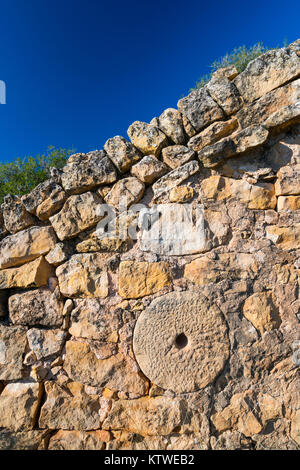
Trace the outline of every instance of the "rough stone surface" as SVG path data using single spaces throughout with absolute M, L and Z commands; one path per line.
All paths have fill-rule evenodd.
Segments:
M 0 324 L 0 380 L 17 380 L 22 378 L 22 372 L 23 354 L 25 353 L 26 341 L 26 329 L 22 327 L 12 326 L 7 326 Z
M 115 182 L 117 178 L 116 171 L 112 163 L 104 151 L 94 151 L 86 154 L 75 154 L 69 158 L 67 165 L 63 169 L 61 179 L 63 188 L 69 193 L 74 194 L 79 194 L 105 184 L 109 184 Z
M 27 211 L 37 216 L 41 220 L 47 220 L 52 215 L 59 211 L 64 203 L 67 197 L 65 192 L 60 185 L 51 179 L 40 184 L 30 193 L 22 197 L 21 199 Z
M 84 390 L 83 386 L 77 383 L 68 383 L 64 389 L 53 382 L 45 382 L 46 400 L 42 407 L 39 422 L 40 428 L 71 430 L 75 429 L 81 431 L 99 429 L 101 423 L 99 411 L 100 409 L 99 397 L 96 395 L 87 395 Z
M 35 260 L 18 267 L 7 269 L 0 270 L 0 289 L 17 288 L 22 288 L 37 287 L 46 286 L 50 277 L 53 273 L 52 267 L 45 261 L 44 257 L 40 257 Z
M 18 383 L 11 383 L 6 386 L 0 396 L 0 427 L 9 428 L 15 431 L 19 431 L 32 430 L 34 426 L 39 404 L 41 399 L 42 389 L 40 384 L 29 382 L 20 382 Z
M 195 159 L 196 155 L 194 151 L 184 146 L 180 145 L 173 145 L 163 149 L 162 154 L 163 161 L 172 169 L 174 169 L 183 165 L 191 160 Z
M 154 156 L 158 157 L 163 147 L 165 147 L 168 143 L 168 139 L 166 135 L 157 127 L 140 121 L 135 121 L 128 129 L 127 133 L 132 143 L 145 155 L 149 155 L 153 154 Z
M 104 450 L 105 444 L 102 439 L 102 435 L 101 431 L 64 431 L 60 430 L 50 439 L 48 450 Z
M 200 160 L 204 166 L 209 168 L 217 165 L 222 161 L 235 155 L 244 153 L 257 147 L 265 143 L 268 136 L 268 130 L 262 126 L 249 126 L 249 127 L 238 132 L 234 135 L 230 137 L 227 137 L 212 145 L 203 148 L 198 154 Z
M 245 302 L 243 309 L 243 313 L 245 317 L 249 320 L 258 331 L 262 334 L 266 331 L 269 331 L 275 328 L 279 328 L 281 321 L 277 306 L 273 294 L 268 292 L 264 292 L 260 293 L 256 293 L 249 297 Z
M 217 122 L 212 124 L 204 130 L 190 139 L 187 146 L 197 152 L 201 150 L 205 147 L 213 144 L 219 140 L 233 133 L 238 127 L 238 123 L 237 119 L 233 117 L 227 121 Z
M 142 158 L 142 153 L 136 148 L 128 141 L 120 136 L 116 136 L 107 140 L 104 146 L 104 148 L 111 160 L 121 173 L 124 173 L 130 169 L 133 164 L 134 164 Z
M 122 325 L 122 320 L 120 315 L 117 311 L 115 314 L 108 312 L 102 304 L 100 300 L 96 299 L 84 299 L 75 302 L 75 307 L 72 311 L 71 316 L 69 332 L 72 336 L 82 338 L 88 338 L 104 342 L 116 342 L 118 339 L 118 331 Z
M 218 104 L 222 108 L 226 115 L 230 115 L 237 112 L 242 106 L 242 100 L 240 94 L 235 86 L 230 80 L 225 77 L 220 78 L 215 76 L 211 79 L 207 85 L 208 92 L 211 96 Z
M 55 233 L 51 227 L 33 227 L 13 235 L 10 235 L 0 242 L 0 267 L 1 269 L 20 265 L 46 254 L 54 247 L 56 240 Z
M 151 184 L 166 173 L 168 170 L 167 166 L 162 162 L 156 158 L 152 154 L 144 157 L 141 161 L 134 165 L 131 170 L 131 174 L 136 177 L 141 181 L 146 184 Z
M 59 354 L 62 349 L 66 337 L 66 333 L 64 331 L 56 329 L 57 330 L 41 330 L 37 328 L 31 328 L 27 333 L 27 337 L 30 349 L 34 352 L 35 355 L 38 360 L 55 354 Z
M 199 293 L 171 293 L 154 300 L 148 309 L 140 315 L 135 328 L 133 343 L 135 356 L 144 374 L 157 385 L 165 389 L 174 391 L 178 393 L 191 392 L 205 387 L 212 382 L 222 370 L 229 355 L 229 343 L 227 335 L 227 328 L 219 308 L 215 305 L 208 303 L 207 299 Z
M 181 416 L 183 412 L 183 408 L 179 400 L 173 400 L 167 397 L 158 397 L 151 400 L 143 398 L 136 400 L 125 401 L 121 400 L 114 403 L 110 414 L 103 424 L 103 429 L 125 429 L 130 432 L 141 433 L 147 435 L 163 435 L 168 434 L 181 423 Z
M 62 240 L 68 239 L 74 237 L 83 231 L 97 224 L 103 216 L 100 210 L 101 200 L 96 194 L 89 192 L 88 193 L 71 196 L 66 202 L 60 212 L 50 218 L 51 223 L 59 239 Z
M 170 202 L 175 203 L 182 202 L 186 202 L 193 198 L 194 192 L 192 187 L 182 185 L 172 189 L 169 194 Z
M 108 285 L 107 270 L 101 254 L 76 254 L 71 257 L 69 261 L 59 266 L 56 270 L 56 274 L 58 278 L 61 293 L 67 297 L 106 297 L 108 294 Z
M 57 290 L 53 293 L 49 288 L 42 288 L 22 293 L 12 295 L 9 299 L 9 315 L 11 322 L 17 325 L 32 326 L 40 325 L 47 326 L 61 326 L 63 319 L 63 302 L 59 299 Z
M 179 111 L 173 108 L 168 108 L 157 118 L 155 118 L 149 123 L 156 126 L 161 129 L 174 144 L 180 145 L 185 143 L 186 137 L 182 120 L 182 117 Z
M 36 450 L 43 447 L 42 446 L 43 441 L 47 434 L 47 432 L 38 430 L 28 431 L 23 431 L 17 432 L 6 430 L 0 430 L 0 450 Z
M 275 192 L 277 196 L 286 195 L 295 195 L 300 194 L 300 163 L 292 166 L 284 166 L 280 168 L 277 174 L 277 179 L 275 183 Z
M 32 215 L 27 212 L 20 198 L 16 196 L 9 195 L 4 197 L 4 202 L 1 206 L 4 223 L 7 230 L 11 233 L 15 233 L 19 231 L 27 228 L 35 224 L 35 220 Z
M 116 183 L 108 194 L 105 198 L 105 202 L 119 209 L 119 208 L 123 206 L 126 208 L 138 202 L 142 198 L 145 188 L 145 184 L 135 177 L 129 177 L 121 180 Z
M 139 263 L 132 261 L 124 261 L 120 263 L 119 276 L 119 296 L 126 298 L 137 298 L 152 294 L 159 291 L 171 283 L 171 279 L 168 264 L 163 262 L 157 263 L 147 263 L 145 262 Z
M 163 194 L 169 191 L 173 188 L 177 186 L 190 177 L 199 171 L 199 164 L 195 161 L 191 161 L 178 168 L 175 169 L 169 173 L 158 180 L 153 186 L 154 197 L 157 198 Z
M 245 70 L 234 79 L 234 83 L 242 96 L 247 102 L 251 102 L 272 90 L 284 84 L 293 79 L 296 79 L 300 74 L 300 62 L 295 52 L 287 48 L 281 48 L 283 49 L 269 51 L 250 62 Z
M 219 106 L 211 97 L 207 89 L 204 87 L 190 93 L 187 97 L 182 98 L 178 102 L 178 108 L 181 113 L 186 117 L 197 133 L 198 132 L 215 121 L 222 120 L 225 116 L 223 110 Z

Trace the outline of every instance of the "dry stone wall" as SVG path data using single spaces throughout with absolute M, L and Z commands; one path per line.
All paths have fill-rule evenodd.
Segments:
M 179 100 L 177 109 L 168 109 L 149 123 L 135 121 L 128 129 L 129 140 L 119 136 L 108 139 L 103 150 L 72 155 L 63 170 L 52 169 L 51 178 L 23 197 L 7 195 L 0 210 L 0 449 L 300 449 L 300 299 L 299 295 L 300 215 L 300 44 L 299 40 L 287 47 L 269 52 L 254 60 L 239 75 L 233 66 L 218 70 L 207 85 Z

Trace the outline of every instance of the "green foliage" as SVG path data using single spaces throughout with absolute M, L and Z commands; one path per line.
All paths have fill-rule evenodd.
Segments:
M 0 203 L 2 203 L 5 195 L 10 194 L 18 195 L 20 196 L 29 192 L 40 183 L 46 180 L 50 175 L 50 167 L 61 168 L 66 164 L 66 160 L 73 151 L 51 146 L 47 150 L 45 154 L 38 155 L 34 157 L 32 156 L 26 157 L 22 159 L 17 158 L 11 162 L 0 164 Z
M 228 53 L 224 56 L 214 61 L 210 66 L 210 72 L 202 76 L 196 83 L 196 87 L 189 89 L 192 91 L 203 87 L 211 78 L 213 73 L 219 69 L 229 66 L 235 66 L 240 74 L 247 66 L 249 62 L 270 50 L 279 48 L 279 46 L 271 48 L 269 47 L 265 47 L 262 42 L 258 42 L 258 43 L 248 48 L 244 45 L 234 49 L 232 52 Z M 287 40 L 285 40 L 283 45 L 286 46 L 287 44 Z

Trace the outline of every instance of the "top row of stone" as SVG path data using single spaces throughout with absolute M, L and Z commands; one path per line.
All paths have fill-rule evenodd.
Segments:
M 0 237 L 5 236 L 7 232 L 14 233 L 33 225 L 39 220 L 46 221 L 61 209 L 70 195 L 79 194 L 105 186 L 111 187 L 119 178 L 123 178 L 130 171 L 137 184 L 151 184 L 162 176 L 170 172 L 192 160 L 199 159 L 204 166 L 213 167 L 222 160 L 264 143 L 268 137 L 269 129 L 285 122 L 292 122 L 300 117 L 300 80 L 296 80 L 300 75 L 300 39 L 287 47 L 270 51 L 250 62 L 245 70 L 239 74 L 234 66 L 222 68 L 213 74 L 212 78 L 203 88 L 193 91 L 187 96 L 179 100 L 177 109 L 169 108 L 149 123 L 137 121 L 130 125 L 128 131 L 129 141 L 119 135 L 108 139 L 104 146 L 104 150 L 90 152 L 86 154 L 79 153 L 71 156 L 61 171 L 53 169 L 51 178 L 38 186 L 29 194 L 20 198 L 8 195 L 1 207 L 0 220 Z

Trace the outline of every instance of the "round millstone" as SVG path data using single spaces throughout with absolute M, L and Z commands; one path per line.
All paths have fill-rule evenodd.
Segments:
M 133 343 L 134 354 L 139 365 L 144 374 L 154 383 L 164 389 L 171 390 L 178 394 L 199 390 L 212 382 L 222 370 L 229 355 L 229 342 L 226 324 L 218 307 L 198 292 L 173 292 L 155 299 L 150 305 L 140 316 L 137 321 L 134 332 Z

